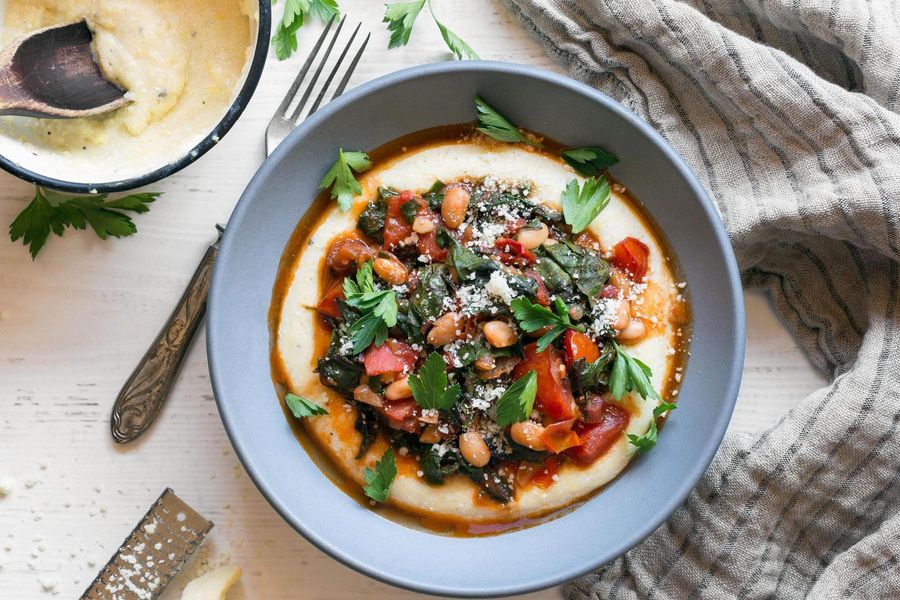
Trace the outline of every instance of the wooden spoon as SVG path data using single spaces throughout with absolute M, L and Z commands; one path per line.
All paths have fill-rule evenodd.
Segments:
M 73 118 L 93 116 L 114 110 L 128 103 L 124 91 L 107 80 L 95 61 L 91 46 L 93 35 L 85 20 L 40 29 L 17 39 L 0 52 L 0 115 L 13 115 L 50 118 Z

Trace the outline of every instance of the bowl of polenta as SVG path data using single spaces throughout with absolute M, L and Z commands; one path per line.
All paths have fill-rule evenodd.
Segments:
M 94 57 L 107 79 L 127 91 L 128 104 L 112 113 L 80 119 L 39 119 L 16 116 L 0 116 L 0 167 L 21 178 L 50 188 L 78 193 L 103 193 L 133 189 L 167 177 L 193 162 L 220 141 L 244 110 L 256 88 L 265 62 L 271 25 L 270 0 L 104 0 L 0 0 L 0 41 L 3 45 L 39 29 L 85 18 L 92 32 Z

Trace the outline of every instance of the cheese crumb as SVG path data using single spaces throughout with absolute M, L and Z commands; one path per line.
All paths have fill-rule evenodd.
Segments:
M 510 287 L 507 280 L 500 271 L 493 271 L 485 288 L 490 295 L 501 299 L 507 305 L 511 303 L 514 293 Z

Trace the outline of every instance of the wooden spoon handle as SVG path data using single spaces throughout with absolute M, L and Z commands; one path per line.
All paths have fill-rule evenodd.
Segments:
M 206 312 L 207 298 L 213 266 L 218 252 L 217 245 L 212 245 L 206 252 L 178 304 L 158 335 L 121 390 L 114 404 L 111 419 L 111 433 L 117 443 L 123 444 L 133 441 L 146 431 L 154 421 L 166 399 L 194 336 Z

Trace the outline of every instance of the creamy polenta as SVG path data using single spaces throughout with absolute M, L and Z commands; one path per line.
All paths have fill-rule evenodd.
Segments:
M 332 206 L 297 240 L 273 308 L 275 377 L 292 395 L 327 409 L 327 414 L 301 419 L 309 435 L 351 481 L 366 486 L 366 472 L 391 451 L 398 465 L 387 503 L 433 522 L 493 524 L 532 518 L 563 508 L 601 488 L 625 468 L 637 450 L 655 440 L 656 406 L 675 397 L 685 354 L 687 307 L 665 244 L 621 186 L 612 184 L 608 204 L 582 233 L 574 233 L 561 214 L 560 197 L 573 180 L 583 186 L 587 179 L 549 152 L 468 135 L 409 148 L 380 161 L 360 178 L 362 192 L 348 213 Z M 366 316 L 365 295 L 355 295 L 361 274 L 373 277 L 374 293 L 396 299 L 399 315 L 383 343 L 357 344 L 358 321 Z M 637 387 L 617 396 L 612 380 L 615 361 L 626 357 L 643 362 L 648 372 L 643 395 Z M 545 346 L 538 339 L 548 331 L 524 320 L 521 311 L 542 315 L 550 310 L 569 325 Z M 531 405 L 511 423 L 508 410 L 529 397 L 506 398 L 531 377 L 536 386 Z M 445 385 L 432 376 L 443 367 L 449 375 Z M 428 408 L 434 397 L 445 398 L 440 409 Z
M 144 174 L 181 158 L 214 128 L 232 102 L 239 85 L 243 80 L 257 29 L 258 3 L 251 0 L 6 0 L 2 34 L 4 44 L 34 30 L 86 17 L 93 31 L 95 55 L 107 78 L 128 91 L 129 105 L 105 116 L 70 120 L 50 120 L 15 117 L 0 118 L 0 154 L 28 169 L 68 181 L 97 182 L 115 181 Z

